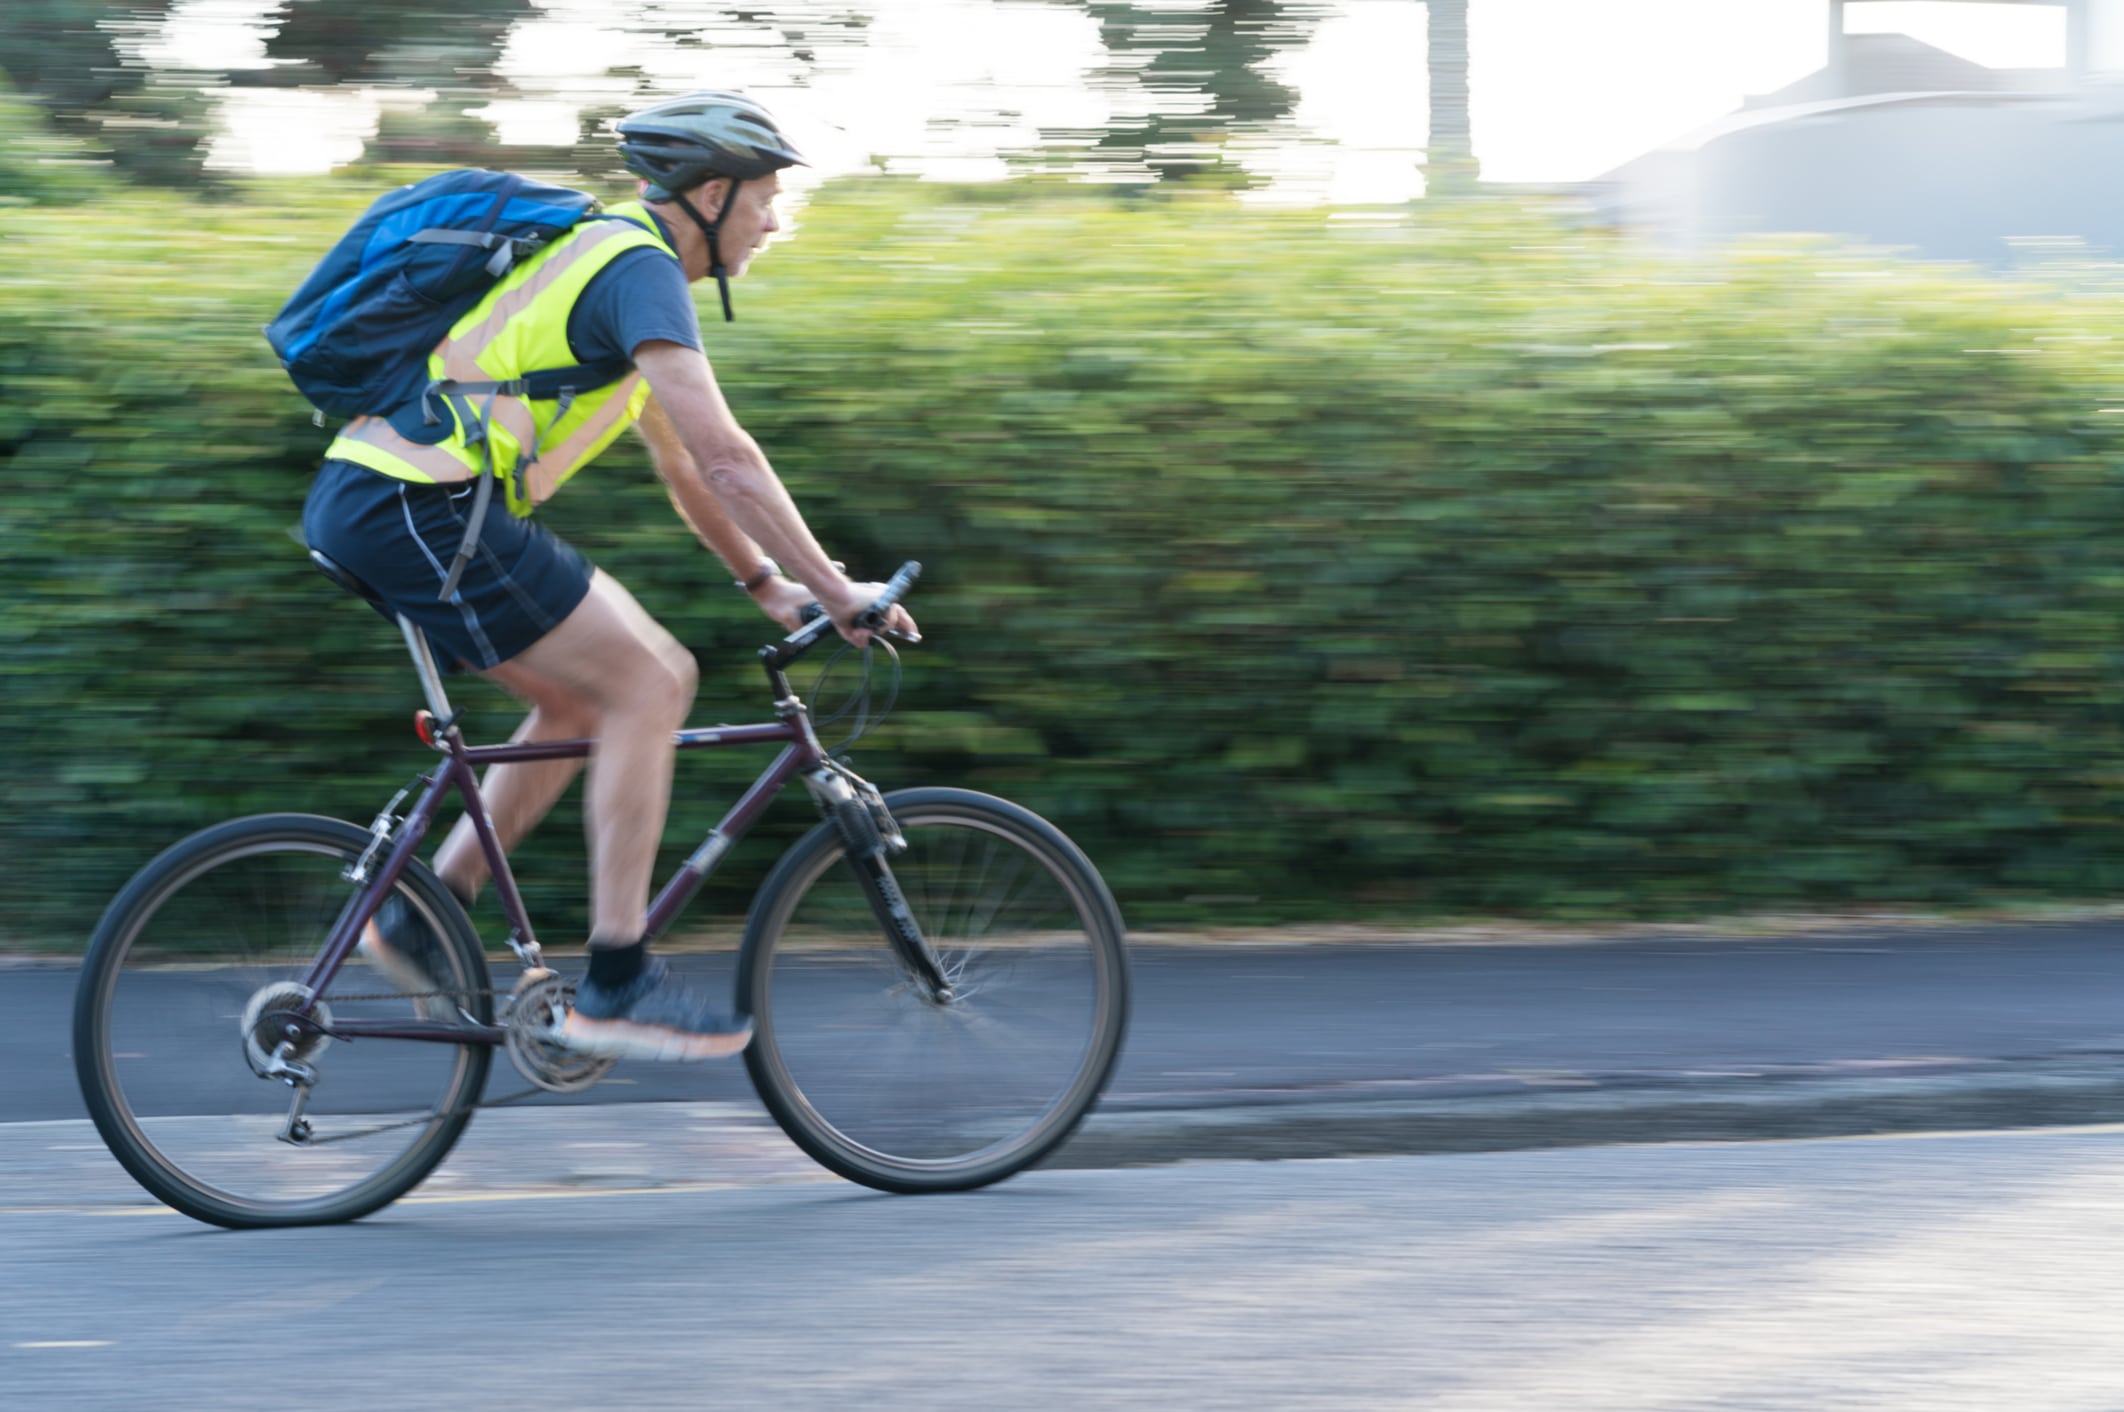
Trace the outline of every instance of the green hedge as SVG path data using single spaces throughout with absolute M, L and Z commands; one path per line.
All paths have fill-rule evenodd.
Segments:
M 1140 923 L 1463 914 L 1664 915 L 1740 908 L 2081 898 L 2117 890 L 2124 752 L 2118 667 L 2120 324 L 2109 299 L 1797 243 L 1759 248 L 1717 267 L 1670 265 L 1536 211 L 1480 203 L 1367 222 L 1248 208 L 1218 197 L 1130 202 L 1068 187 L 943 188 L 882 181 L 830 185 L 737 291 L 740 323 L 707 325 L 720 378 L 832 550 L 871 574 L 912 556 L 928 564 L 900 714 L 856 759 L 882 783 L 955 782 L 1023 798 L 1084 842 Z M 186 207 L 162 197 L 0 213 L 0 456 L 6 463 L 0 721 L 16 751 L 1 837 L 0 929 L 19 944 L 77 945 L 103 899 L 158 846 L 232 812 L 294 807 L 364 819 L 423 759 L 404 724 L 417 693 L 393 634 L 314 575 L 289 535 L 321 440 L 255 331 L 375 186 L 255 187 L 242 204 Z M 681 528 L 631 448 L 590 469 L 542 514 L 632 587 L 703 659 L 702 719 L 759 719 L 758 621 Z M 573 797 L 524 858 L 547 915 L 579 916 L 582 864 Z M 672 833 L 677 858 L 757 760 L 686 759 Z M 744 848 L 707 911 L 733 912 L 774 848 Z M 513 723 L 499 695 L 466 688 L 490 734 Z M 770 834 L 806 822 L 792 800 Z

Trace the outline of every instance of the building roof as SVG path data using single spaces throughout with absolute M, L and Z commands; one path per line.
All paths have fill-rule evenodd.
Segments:
M 1746 99 L 1745 108 L 1770 108 L 1878 94 L 1964 92 L 2040 92 L 2062 90 L 2070 86 L 2067 69 L 1994 69 L 1973 62 L 1898 32 L 1844 35 L 1845 57 L 1841 75 L 1833 64 L 1773 93 Z

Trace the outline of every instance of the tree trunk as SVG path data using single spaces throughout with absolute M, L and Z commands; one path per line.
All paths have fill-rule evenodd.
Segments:
M 1469 96 L 1468 0 L 1427 0 L 1429 96 L 1429 133 L 1424 165 L 1427 195 L 1460 195 L 1472 192 L 1479 173 L 1472 142 Z

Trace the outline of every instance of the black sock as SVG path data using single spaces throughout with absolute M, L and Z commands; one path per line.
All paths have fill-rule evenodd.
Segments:
M 622 987 L 636 980 L 644 971 L 647 952 L 646 939 L 624 945 L 602 944 L 594 937 L 588 951 L 589 961 L 588 982 L 599 987 Z

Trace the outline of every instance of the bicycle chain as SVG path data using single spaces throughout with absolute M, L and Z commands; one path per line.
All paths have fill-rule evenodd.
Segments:
M 524 1090 L 500 1099 L 478 1102 L 416 1118 L 328 1136 L 312 1135 L 301 1144 L 305 1147 L 315 1147 L 367 1137 L 403 1128 L 430 1123 L 439 1119 L 448 1120 L 479 1110 L 506 1107 L 546 1091 L 535 1085 Z M 375 994 L 333 994 L 328 998 L 341 1003 L 402 1000 L 418 1001 L 437 998 L 513 995 L 513 991 L 503 992 L 491 987 L 477 990 L 437 990 L 417 993 L 397 991 Z
M 335 1003 L 404 1000 L 421 1000 L 442 997 L 474 997 L 483 995 L 491 997 L 513 995 L 513 991 L 502 991 L 491 987 L 483 989 L 433 990 L 426 992 L 391 991 L 387 993 L 365 994 L 342 994 L 335 991 L 318 998 Z
M 497 1100 L 475 1103 L 425 1116 L 327 1136 L 312 1135 L 301 1143 L 302 1147 L 315 1147 L 372 1136 L 402 1128 L 431 1123 L 439 1119 L 448 1120 L 479 1110 L 505 1107 L 546 1091 L 534 1086 L 515 1094 Z

